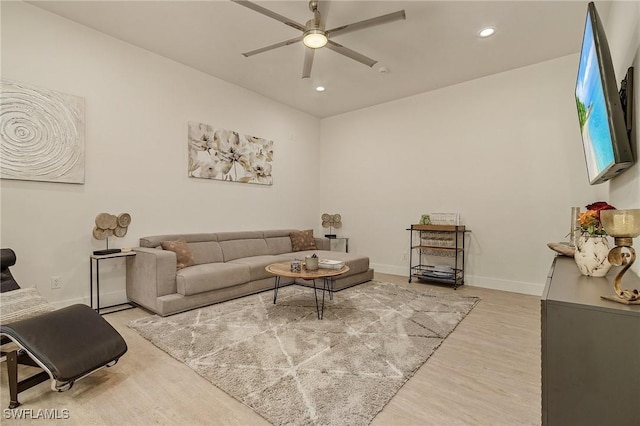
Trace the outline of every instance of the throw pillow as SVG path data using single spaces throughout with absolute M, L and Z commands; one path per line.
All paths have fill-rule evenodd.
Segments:
M 195 265 L 192 253 L 186 241 L 182 240 L 177 240 L 175 241 L 165 241 L 161 242 L 161 245 L 164 250 L 172 251 L 176 253 L 177 261 L 177 270 L 179 270 L 186 267 Z
M 290 233 L 290 236 L 292 245 L 292 249 L 294 252 L 306 250 L 316 250 L 316 246 L 315 241 L 313 234 L 313 230 L 309 229 L 304 231 L 295 231 Z

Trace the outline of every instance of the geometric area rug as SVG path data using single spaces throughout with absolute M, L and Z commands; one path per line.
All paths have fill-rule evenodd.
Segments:
M 398 391 L 428 359 L 475 305 L 479 298 L 436 293 L 423 286 L 402 287 L 389 282 L 372 281 L 334 293 L 334 300 L 325 299 L 324 320 L 318 320 L 313 292 L 310 288 L 295 285 L 279 288 L 277 304 L 273 305 L 273 291 L 268 291 L 162 318 L 156 315 L 134 320 L 128 325 L 156 346 L 187 365 L 214 385 L 249 407 L 274 425 L 367 425 Z

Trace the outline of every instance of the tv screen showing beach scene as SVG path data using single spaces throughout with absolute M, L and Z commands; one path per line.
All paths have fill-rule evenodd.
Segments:
M 591 18 L 588 14 L 586 22 L 575 93 L 579 120 L 589 180 L 592 184 L 615 163 L 612 138 L 610 130 L 607 109 L 594 38 Z

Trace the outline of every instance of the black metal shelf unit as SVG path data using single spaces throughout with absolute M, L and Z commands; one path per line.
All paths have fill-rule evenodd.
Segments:
M 410 249 L 409 260 L 410 266 L 408 282 L 412 283 L 412 278 L 428 281 L 453 284 L 454 289 L 464 284 L 465 250 L 465 232 L 471 232 L 462 225 L 427 225 L 415 224 L 406 230 L 410 232 Z M 450 258 L 443 264 L 437 264 L 434 260 L 438 258 Z

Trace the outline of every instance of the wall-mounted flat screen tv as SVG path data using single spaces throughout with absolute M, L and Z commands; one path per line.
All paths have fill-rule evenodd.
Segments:
M 592 185 L 604 182 L 618 175 L 630 167 L 634 162 L 628 130 L 617 85 L 612 61 L 603 25 L 592 1 L 588 6 L 575 93 L 579 120 L 589 181 Z M 634 96 L 627 90 L 627 96 Z

